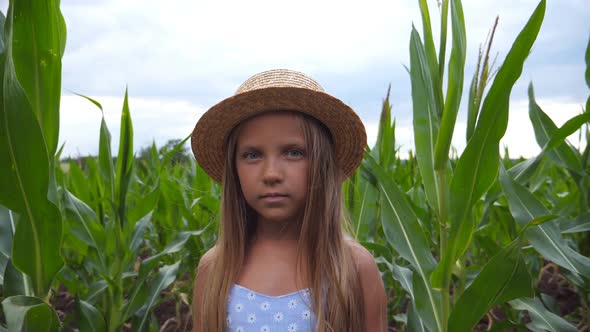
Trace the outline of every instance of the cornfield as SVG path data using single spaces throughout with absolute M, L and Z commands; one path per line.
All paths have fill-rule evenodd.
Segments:
M 388 94 L 384 97 L 377 143 L 367 150 L 361 167 L 343 186 L 346 212 L 352 222 L 351 234 L 375 255 L 389 297 L 388 312 L 390 331 L 590 331 L 590 97 L 581 113 L 558 127 L 536 101 L 532 82 L 529 88 L 529 115 L 541 153 L 529 159 L 512 159 L 498 147 L 508 125 L 510 93 L 537 38 L 545 13 L 545 0 L 541 0 L 495 72 L 489 61 L 490 39 L 468 84 L 468 120 L 465 151 L 451 158 L 451 137 L 461 134 L 454 128 L 466 81 L 466 30 L 461 0 L 441 0 L 440 41 L 436 50 L 427 1 L 417 1 L 422 15 L 422 32 L 412 28 L 409 50 L 415 148 L 406 159 L 399 156 L 395 141 L 395 126 Z M 220 187 L 202 171 L 184 147 L 188 137 L 159 148 L 154 145 L 134 155 L 132 117 L 127 92 L 122 107 L 119 151 L 111 151 L 111 133 L 102 117 L 98 156 L 64 160 L 58 145 L 61 86 L 61 60 L 65 50 L 66 26 L 57 0 L 34 1 L 12 0 L 6 14 L 0 13 L 0 286 L 0 331 L 189 331 L 192 325 L 190 309 L 192 285 L 200 256 L 215 243 Z M 577 132 L 586 140 L 584 148 L 575 148 L 566 138 Z M 585 81 L 590 88 L 590 40 L 585 55 Z M 101 102 L 81 95 L 94 105 L 102 112 Z

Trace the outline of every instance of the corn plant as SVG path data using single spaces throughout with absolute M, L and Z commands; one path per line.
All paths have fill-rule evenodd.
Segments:
M 61 323 L 50 303 L 58 284 L 64 285 L 76 298 L 74 311 L 68 321 L 74 328 L 116 331 L 128 322 L 139 332 L 153 326 L 151 311 L 160 301 L 161 292 L 174 283 L 180 273 L 191 275 L 198 258 L 183 250 L 188 241 L 192 249 L 210 246 L 210 241 L 192 239 L 203 233 L 201 220 L 195 221 L 194 214 L 205 214 L 200 207 L 211 206 L 211 199 L 195 205 L 196 197 L 184 203 L 183 218 L 162 218 L 162 210 L 180 211 L 165 203 L 167 193 L 183 191 L 173 181 L 179 172 L 168 174 L 167 164 L 186 139 L 154 163 L 158 166 L 144 184 L 134 173 L 133 130 L 126 92 L 121 119 L 120 145 L 117 158 L 113 161 L 110 143 L 110 133 L 103 118 L 100 131 L 99 157 L 88 159 L 88 176 L 74 162 L 68 175 L 61 172 L 57 148 L 61 70 L 61 59 L 65 46 L 65 24 L 57 2 L 10 1 L 6 20 L 1 14 L 0 26 L 3 30 L 0 46 L 0 56 L 2 104 L 0 111 L 1 139 L 0 143 L 1 163 L 0 225 L 2 241 L 2 307 L 10 331 L 52 331 L 60 329 Z M 151 228 L 164 225 L 168 228 L 147 234 Z M 195 178 L 202 186 L 205 182 L 201 172 Z M 155 233 L 166 234 L 156 241 L 151 237 Z M 185 280 L 177 288 L 188 292 Z M 87 98 L 102 110 L 99 102 Z M 146 251 L 146 257 L 138 258 L 141 251 Z
M 59 107 L 61 91 L 61 59 L 64 53 L 66 28 L 64 20 L 59 9 L 59 1 L 11 1 L 6 16 L 0 13 L 0 101 L 0 188 L 0 202 L 2 213 L 2 243 L 12 243 L 10 250 L 4 249 L 3 307 L 9 330 L 56 331 L 60 325 L 56 312 L 46 303 L 51 295 L 50 290 L 56 275 L 63 265 L 60 249 L 62 236 L 62 221 L 53 172 L 57 147 L 59 126 Z
M 563 140 L 589 120 L 587 111 L 558 128 L 538 111 L 531 93 L 531 117 L 538 141 L 543 149 L 539 155 L 505 170 L 500 162 L 499 143 L 507 128 L 510 94 L 539 31 L 545 11 L 545 1 L 541 1 L 512 46 L 484 97 L 484 93 L 490 74 L 487 55 L 472 81 L 470 97 L 466 148 L 457 160 L 449 160 L 450 144 L 463 89 L 466 39 L 461 1 L 442 1 L 440 49 L 437 57 L 427 4 L 421 0 L 419 4 L 422 14 L 423 38 L 413 28 L 410 41 L 410 72 L 414 113 L 414 136 L 416 144 L 416 157 L 422 181 L 419 187 L 403 191 L 394 181 L 391 162 L 383 158 L 381 148 L 391 144 L 391 135 L 383 132 L 391 123 L 381 124 L 376 145 L 366 156 L 361 169 L 363 180 L 353 178 L 347 187 L 365 188 L 368 181 L 375 189 L 348 189 L 355 195 L 356 206 L 348 205 L 352 216 L 371 215 L 381 222 L 389 248 L 368 244 L 377 253 L 386 278 L 390 273 L 409 296 L 410 303 L 404 316 L 396 316 L 409 330 L 460 331 L 469 330 L 496 305 L 512 311 L 527 310 L 533 319 L 529 326 L 557 331 L 576 330 L 573 325 L 550 312 L 536 299 L 531 272 L 535 264 L 521 249 L 528 244 L 545 259 L 571 272 L 570 279 L 587 295 L 590 260 L 567 245 L 567 241 L 560 233 L 556 211 L 551 211 L 527 188 L 528 180 L 546 156 L 565 165 L 576 184 L 573 193 L 587 191 L 586 179 L 587 169 L 583 169 L 580 155 Z M 452 44 L 448 66 L 447 89 L 443 95 L 443 81 L 447 66 L 445 62 L 447 23 L 449 8 L 451 19 Z M 575 221 L 588 212 L 583 192 L 580 196 L 580 209 L 572 213 Z M 493 233 L 485 233 L 497 223 L 503 222 L 502 237 L 490 238 Z M 372 190 L 377 190 L 375 205 L 359 204 Z M 388 107 L 384 106 L 381 118 L 389 121 Z M 549 156 L 566 154 L 567 161 Z M 469 250 L 475 242 L 483 250 Z
M 351 222 L 350 233 L 375 253 L 389 296 L 390 322 L 410 331 L 469 331 L 484 316 L 488 330 L 524 329 L 558 331 L 572 331 L 590 324 L 589 218 L 590 214 L 590 127 L 589 98 L 584 111 L 558 128 L 537 103 L 532 84 L 529 89 L 529 114 L 541 152 L 531 159 L 510 160 L 507 148 L 503 159 L 499 157 L 499 141 L 507 128 L 509 96 L 542 23 L 546 1 L 541 1 L 496 72 L 488 60 L 494 33 L 481 54 L 469 88 L 467 146 L 461 155 L 452 152 L 450 146 L 464 83 L 467 34 L 460 0 L 442 1 L 439 51 L 435 47 L 426 0 L 418 0 L 422 15 L 422 36 L 413 28 L 410 40 L 410 68 L 416 148 L 406 160 L 398 157 L 389 91 L 383 101 L 377 144 L 368 150 L 360 170 L 343 184 L 344 200 Z M 176 158 L 186 139 L 158 149 L 155 144 L 135 156 L 133 152 L 133 127 L 127 92 L 123 101 L 119 151 L 114 159 L 110 133 L 102 117 L 98 156 L 70 160 L 65 170 L 59 164 L 61 149 L 57 149 L 61 63 L 65 45 L 65 26 L 57 1 L 28 1 L 11 1 L 6 19 L 0 12 L 0 187 L 0 313 L 1 331 L 54 331 L 67 329 L 110 331 L 129 329 L 136 331 L 157 330 L 154 308 L 164 301 L 176 301 L 176 322 L 180 321 L 180 304 L 189 305 L 194 269 L 200 257 L 215 241 L 214 229 L 221 189 L 192 159 Z M 550 270 L 559 271 L 563 283 L 580 294 L 580 304 L 575 316 L 561 317 L 554 304 L 534 283 Z M 73 308 L 60 318 L 52 304 L 58 289 L 65 290 L 74 297 Z M 585 127 L 587 144 L 583 152 L 573 147 L 565 138 Z M 586 81 L 590 88 L 590 41 L 586 54 Z M 447 63 L 447 30 L 449 12 L 452 42 Z M 496 310 L 504 312 L 505 320 L 494 319 Z M 84 96 L 102 112 L 101 103 Z
M 68 230 L 65 236 L 72 240 L 64 248 L 68 265 L 60 280 L 76 297 L 76 314 L 72 321 L 72 327 L 96 326 L 108 331 L 117 331 L 128 321 L 133 330 L 144 331 L 153 326 L 151 311 L 161 300 L 160 293 L 177 281 L 177 276 L 186 273 L 192 274 L 192 269 L 199 257 L 191 257 L 190 251 L 184 249 L 188 242 L 201 247 L 206 245 L 200 241 L 190 240 L 204 232 L 195 228 L 205 225 L 195 221 L 190 225 L 185 221 L 194 219 L 190 201 L 179 204 L 183 199 L 182 186 L 173 181 L 183 178 L 176 167 L 171 173 L 166 167 L 173 155 L 185 144 L 186 138 L 161 158 L 153 152 L 143 179 L 134 170 L 135 159 L 132 153 L 133 131 L 126 93 L 122 113 L 119 152 L 114 166 L 110 148 L 110 133 L 103 118 L 101 126 L 98 161 L 88 157 L 88 169 L 86 173 L 74 163 L 69 164 L 71 176 L 61 174 L 63 192 Z M 102 110 L 100 103 L 85 97 L 96 105 Z M 173 204 L 165 203 L 172 198 Z M 71 192 L 67 188 L 80 190 Z

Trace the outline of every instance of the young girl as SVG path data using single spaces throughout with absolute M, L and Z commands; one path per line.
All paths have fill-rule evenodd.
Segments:
M 365 127 L 352 109 L 337 99 L 325 93 L 318 83 L 301 73 L 287 70 L 272 70 L 255 75 L 242 84 L 234 96 L 226 99 L 209 109 L 197 123 L 192 136 L 192 148 L 197 161 L 206 172 L 223 187 L 219 236 L 216 244 L 200 259 L 193 294 L 194 331 L 210 332 L 227 331 L 352 331 L 386 331 L 386 297 L 381 277 L 373 258 L 368 251 L 344 233 L 341 188 L 343 180 L 352 175 L 362 160 L 366 142 Z

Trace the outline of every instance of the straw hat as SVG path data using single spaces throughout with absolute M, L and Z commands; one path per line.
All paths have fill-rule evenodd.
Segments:
M 262 72 L 251 77 L 242 84 L 233 96 L 223 100 L 209 109 L 200 119 L 196 125 L 192 134 L 191 143 L 193 152 L 197 161 L 209 176 L 220 183 L 224 172 L 224 157 L 226 142 L 231 131 L 235 126 L 247 119 L 265 112 L 279 111 L 283 110 L 298 111 L 314 117 L 324 124 L 329 130 L 334 141 L 336 160 L 346 178 L 352 175 L 362 160 L 366 143 L 366 134 L 365 129 L 358 115 L 348 106 L 338 99 L 324 92 L 323 88 L 314 80 L 300 72 L 282 69 Z

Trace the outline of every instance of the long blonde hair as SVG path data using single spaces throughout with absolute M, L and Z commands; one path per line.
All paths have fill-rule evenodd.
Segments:
M 334 157 L 333 141 L 326 127 L 314 118 L 297 112 L 293 112 L 302 125 L 309 165 L 306 204 L 301 224 L 298 248 L 297 271 L 306 271 L 306 275 L 300 276 L 308 283 L 311 293 L 312 307 L 317 319 L 316 331 L 362 331 L 365 324 L 364 305 L 358 272 L 355 265 L 352 250 L 346 239 L 343 224 L 341 187 L 343 179 Z M 232 131 L 228 140 L 224 174 L 219 235 L 203 286 L 203 296 L 201 300 L 201 332 L 221 332 L 226 330 L 226 303 L 231 287 L 236 280 L 245 259 L 246 247 L 256 228 L 256 214 L 247 204 L 242 193 L 235 163 L 235 153 L 240 125 Z

